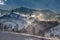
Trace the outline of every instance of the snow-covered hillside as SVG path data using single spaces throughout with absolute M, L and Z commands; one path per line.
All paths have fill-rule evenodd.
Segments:
M 52 35 L 55 37 L 59 37 L 60 39 L 60 23 L 59 25 L 55 27 L 50 29 L 50 30 L 47 31 L 49 32 L 45 32 L 45 36 L 50 37 Z
M 56 34 L 58 33 L 60 36 L 59 32 L 60 33 L 59 31 L 60 25 L 58 26 L 60 18 L 60 14 L 59 16 L 57 15 L 56 14 L 56 13 L 50 10 L 39 10 L 41 11 L 32 9 L 22 7 L 20 8 L 19 8 L 9 11 L 1 11 L 0 9 L 0 15 L 1 13 L 0 19 L 0 23 L 4 23 L 3 24 L 8 26 L 11 25 L 12 25 L 12 27 L 13 29 L 15 25 L 16 26 L 18 23 L 18 30 L 25 28 L 29 31 L 30 31 L 30 28 L 34 29 L 33 28 L 34 26 L 37 31 L 38 29 L 38 33 L 40 29 L 41 30 L 42 28 L 42 32 L 44 30 L 48 36 L 50 33 Z M 48 29 L 49 29 L 47 33 L 46 30 Z M 31 33 L 33 31 L 32 29 Z M 55 33 L 56 31 L 57 33 Z M 29 29 L 27 29 L 27 28 L 28 28 Z M 50 32 L 50 31 L 51 31 L 52 32 Z
M 19 15 L 15 15 L 11 14 L 12 15 L 5 15 L 0 18 L 0 23 L 7 24 L 5 25 L 11 24 L 14 28 L 14 25 L 18 24 L 19 25 L 19 29 L 20 29 L 27 26 L 27 22 L 23 19 L 27 19 L 26 18 L 21 16 L 20 17 L 16 17 Z
M 10 11 L 6 10 L 1 10 L 0 8 L 0 17 L 6 15 L 10 14 Z

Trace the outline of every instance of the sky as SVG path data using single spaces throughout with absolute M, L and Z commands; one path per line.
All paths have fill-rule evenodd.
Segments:
M 21 7 L 25 7 L 33 9 L 41 10 L 42 9 L 48 9 L 56 11 L 59 13 L 60 13 L 60 0 L 0 0 L 0 9 L 6 9 L 7 10 L 16 8 Z

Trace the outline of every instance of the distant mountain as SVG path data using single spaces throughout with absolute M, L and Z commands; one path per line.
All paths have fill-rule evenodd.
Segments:
M 0 17 L 4 15 L 6 15 L 10 14 L 10 11 L 6 10 L 4 10 L 0 9 Z
M 4 16 L 0 17 L 0 19 L 9 19 L 11 18 L 16 20 L 20 20 L 26 17 L 23 17 L 17 14 L 19 14 L 11 13 L 9 15 L 4 15 Z M 21 19 L 20 18 L 21 18 Z
M 38 14 L 35 12 L 37 12 L 41 13 L 45 15 L 46 14 L 47 16 L 47 14 L 51 15 L 49 14 L 53 15 L 57 14 L 51 10 L 46 10 L 48 9 L 44 10 L 37 10 L 28 8 L 22 7 L 18 8 L 8 11 L 9 10 L 1 10 L 0 8 L 0 16 L 4 14 L 7 14 L 5 15 L 15 12 L 18 12 L 20 14 L 27 14 L 32 15 L 33 13 Z M 16 13 L 16 14 L 17 14 L 18 13 Z
M 44 12 L 47 13 L 45 12 L 55 13 L 55 12 L 51 10 L 46 9 L 44 10 L 40 10 L 40 12 Z
M 34 11 L 38 11 L 33 9 L 22 7 L 18 8 L 15 9 L 11 11 L 13 12 L 18 12 L 23 14 L 27 14 L 31 15 Z
M 31 20 L 35 20 L 36 19 L 37 21 L 38 19 L 40 20 L 41 19 L 41 16 L 43 17 L 43 19 L 48 20 L 48 19 L 52 21 L 53 20 L 54 21 L 54 20 L 56 21 L 56 20 L 59 20 L 60 17 L 56 17 L 57 16 L 56 13 L 51 10 L 47 10 L 47 9 L 46 10 L 35 10 L 35 9 L 25 8 L 25 7 L 20 7 L 20 8 L 17 8 L 13 10 L 8 11 L 8 10 L 2 10 L 0 9 L 0 19 L 5 19 L 5 18 L 8 19 L 11 18 L 11 19 L 15 19 L 15 20 L 21 20 L 21 19 L 25 19 L 25 18 L 27 19 L 27 18 L 30 18 L 31 16 L 36 15 L 35 17 L 40 16 L 39 18 L 37 19 L 37 18 Z M 40 15 L 41 13 L 42 15 Z M 55 19 L 57 19 L 55 20 Z M 38 15 L 37 14 L 38 14 Z M 34 17 L 33 18 L 34 18 Z M 29 19 L 30 20 L 30 19 Z

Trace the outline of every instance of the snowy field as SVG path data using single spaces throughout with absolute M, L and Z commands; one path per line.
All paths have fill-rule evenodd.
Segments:
M 41 39 L 31 36 L 27 36 L 19 34 L 12 33 L 6 32 L 8 33 L 4 32 L 0 32 L 0 40 L 41 40 Z
M 23 33 L 19 33 L 11 32 L 3 32 L 5 31 L 1 32 L 0 30 L 0 40 L 60 40 L 55 38 L 50 38 L 39 36 L 32 35 Z

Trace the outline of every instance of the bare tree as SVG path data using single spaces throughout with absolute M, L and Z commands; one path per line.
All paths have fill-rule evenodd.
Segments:
M 44 36 L 44 31 L 39 30 L 38 35 L 43 36 Z
M 32 33 L 35 35 L 35 27 L 33 27 Z

